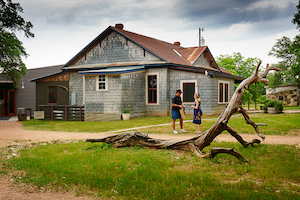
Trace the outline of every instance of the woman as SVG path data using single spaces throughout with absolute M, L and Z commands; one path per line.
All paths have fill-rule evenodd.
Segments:
M 201 117 L 202 113 L 200 105 L 201 103 L 200 94 L 196 93 L 194 94 L 195 104 L 196 105 L 190 107 L 193 108 L 194 108 L 194 112 L 193 123 L 196 124 L 197 128 L 196 134 L 201 134 L 200 126 L 201 122 Z

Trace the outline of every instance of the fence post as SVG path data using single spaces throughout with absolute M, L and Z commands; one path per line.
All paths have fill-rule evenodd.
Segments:
M 79 121 L 82 121 L 82 107 L 80 105 L 80 117 Z
M 68 117 L 67 106 L 65 106 L 65 121 L 68 121 Z
M 53 112 L 53 106 L 51 106 L 51 121 L 54 121 Z

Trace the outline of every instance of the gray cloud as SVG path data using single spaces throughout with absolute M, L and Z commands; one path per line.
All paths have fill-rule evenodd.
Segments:
M 222 27 L 238 23 L 254 23 L 263 21 L 267 21 L 281 18 L 288 17 L 292 18 L 294 11 L 295 13 L 296 2 L 285 2 L 285 5 L 281 5 L 269 4 L 262 6 L 258 6 L 261 1 L 257 0 L 247 0 L 243 1 L 239 0 L 231 0 L 225 1 L 219 0 L 215 1 L 204 2 L 196 0 L 187 0 L 185 4 L 177 7 L 181 7 L 177 10 L 181 14 L 180 16 L 189 20 L 198 21 L 202 22 L 205 26 L 216 27 Z

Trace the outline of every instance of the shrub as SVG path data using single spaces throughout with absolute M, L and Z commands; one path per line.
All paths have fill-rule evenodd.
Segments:
M 282 112 L 283 108 L 283 102 L 275 100 L 266 100 L 264 104 L 264 107 L 263 108 L 265 112 L 267 112 L 267 108 L 270 107 L 275 107 L 275 110 L 281 112 Z
M 130 113 L 130 111 L 131 110 L 127 109 L 122 112 L 124 113 Z

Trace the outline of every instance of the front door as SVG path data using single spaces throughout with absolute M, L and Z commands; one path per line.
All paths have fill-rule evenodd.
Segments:
M 5 116 L 6 114 L 6 90 L 0 90 L 0 116 Z
M 16 115 L 16 90 L 7 90 L 7 114 L 8 116 L 12 116 Z

